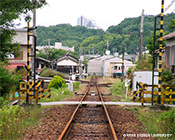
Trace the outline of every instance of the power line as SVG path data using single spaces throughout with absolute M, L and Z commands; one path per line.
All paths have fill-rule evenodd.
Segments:
M 165 12 L 174 4 L 175 0 L 172 0 L 170 4 L 165 8 Z

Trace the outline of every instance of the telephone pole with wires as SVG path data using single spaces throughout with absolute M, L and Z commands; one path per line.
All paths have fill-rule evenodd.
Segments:
M 142 60 L 142 48 L 143 34 L 143 28 L 144 14 L 144 10 L 143 8 L 141 16 L 141 20 L 140 33 L 140 42 L 139 55 L 139 62 L 143 61 Z

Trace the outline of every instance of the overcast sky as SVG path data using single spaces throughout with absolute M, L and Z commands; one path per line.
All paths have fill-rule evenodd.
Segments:
M 105 30 L 110 26 L 113 25 L 117 25 L 123 20 L 126 18 L 131 17 L 137 17 L 141 15 L 142 9 L 144 9 L 144 14 L 147 15 L 156 15 L 160 13 L 161 11 L 161 0 L 46 0 L 48 4 L 48 5 L 40 9 L 37 9 L 36 25 L 40 25 L 45 26 L 55 25 L 63 23 L 68 23 L 72 25 L 72 26 L 76 26 L 77 24 L 77 19 L 82 15 L 90 19 L 94 20 L 99 27 Z M 175 8 L 175 3 L 164 13 L 171 13 Z M 164 0 L 165 8 L 173 1 L 175 1 L 175 0 Z M 27 23 L 22 22 L 21 27 L 27 26 Z

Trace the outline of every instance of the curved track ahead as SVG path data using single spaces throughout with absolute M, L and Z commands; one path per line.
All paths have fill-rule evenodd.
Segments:
M 86 89 L 86 91 L 84 95 L 81 100 L 81 102 L 84 101 L 101 101 L 103 105 L 98 106 L 94 105 L 86 105 L 84 106 L 80 103 L 76 108 L 69 121 L 59 137 L 59 140 L 64 139 L 70 139 L 68 140 L 75 139 L 81 139 L 85 140 L 96 139 L 110 140 L 112 139 L 117 140 L 117 137 L 115 131 L 108 113 L 106 107 L 103 103 L 104 102 L 100 89 L 98 85 L 98 81 L 97 77 L 93 77 L 90 81 Z

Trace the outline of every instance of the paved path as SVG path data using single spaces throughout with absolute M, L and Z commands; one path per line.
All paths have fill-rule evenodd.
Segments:
M 60 101 L 58 102 L 45 102 L 41 103 L 40 102 L 41 106 L 45 106 L 58 105 L 76 105 L 82 103 L 78 101 Z M 124 105 L 131 106 L 142 106 L 141 103 L 137 102 L 102 102 L 106 105 L 122 105 L 126 106 Z M 96 105 L 100 105 L 103 103 L 101 102 L 86 101 L 83 101 L 82 104 L 89 104 Z M 144 103 L 144 106 L 151 106 L 151 103 Z M 175 107 L 175 105 L 170 105 L 164 104 L 166 105 L 164 106 Z

